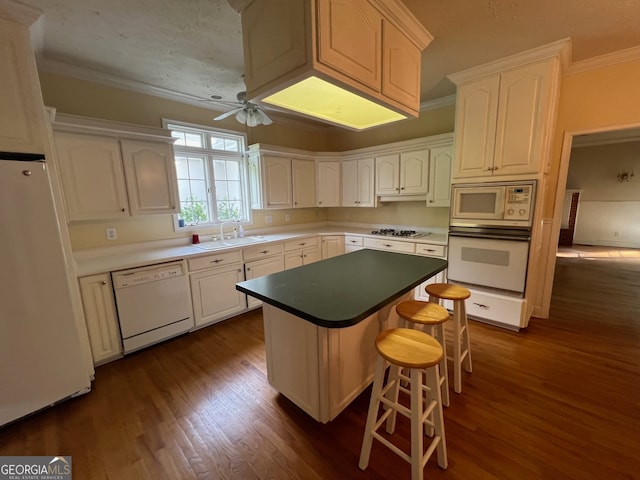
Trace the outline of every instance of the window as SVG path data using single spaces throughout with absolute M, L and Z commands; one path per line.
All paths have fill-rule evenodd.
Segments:
M 183 226 L 211 226 L 229 220 L 250 222 L 250 214 L 244 152 L 245 148 L 245 139 L 243 135 L 192 125 L 181 124 L 177 122 L 165 121 L 165 126 L 176 140 L 174 144 L 175 160 L 181 211 L 176 218 L 177 229 Z

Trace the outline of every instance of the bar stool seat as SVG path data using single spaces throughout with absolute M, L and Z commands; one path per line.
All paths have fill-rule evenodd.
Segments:
M 439 364 L 443 356 L 442 347 L 436 339 L 424 332 L 415 329 L 397 328 L 384 331 L 377 335 L 375 342 L 378 357 L 359 464 L 359 468 L 363 470 L 368 467 L 372 444 L 374 438 L 411 464 L 412 480 L 422 480 L 424 475 L 424 467 L 434 451 L 437 451 L 438 464 L 442 469 L 447 469 L 447 456 L 439 377 Z M 411 453 L 410 456 L 376 431 L 385 423 L 388 434 L 394 433 L 397 412 L 411 420 Z M 410 409 L 399 402 L 400 382 L 404 380 L 410 381 Z M 425 452 L 424 450 L 424 433 L 429 433 L 431 439 Z M 384 384 L 385 370 L 391 364 L 388 382 Z M 378 420 L 378 413 L 381 402 L 386 408 Z M 404 376 L 401 372 L 402 368 L 409 369 L 409 377 Z M 423 402 L 424 393 L 428 394 L 427 401 Z M 422 382 L 425 376 L 426 384 Z
M 440 383 L 442 400 L 443 406 L 449 406 L 448 378 L 446 345 L 444 323 L 449 320 L 449 312 L 444 308 L 438 304 L 414 300 L 402 302 L 396 305 L 396 311 L 399 317 L 403 322 L 399 325 L 402 327 L 411 328 L 414 326 L 431 335 L 439 342 L 443 350 L 443 355 L 439 365 L 440 371 Z
M 440 303 L 440 300 L 449 300 L 453 301 L 453 328 L 454 332 L 453 345 L 454 389 L 455 393 L 461 393 L 462 389 L 462 367 L 468 374 L 472 372 L 471 350 L 470 345 L 465 300 L 470 297 L 471 293 L 467 288 L 458 285 L 442 283 L 434 283 L 426 286 L 425 289 L 429 296 L 429 302 Z

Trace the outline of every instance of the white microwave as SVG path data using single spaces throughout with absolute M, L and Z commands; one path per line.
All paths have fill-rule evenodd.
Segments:
M 501 182 L 478 184 L 453 184 L 452 189 L 452 202 L 450 220 L 450 226 L 467 226 L 508 227 L 531 228 L 533 220 L 536 186 L 535 180 L 520 182 Z

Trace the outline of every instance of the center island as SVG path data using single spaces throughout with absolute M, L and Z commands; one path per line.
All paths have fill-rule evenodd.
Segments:
M 410 298 L 414 288 L 446 268 L 447 262 L 441 259 L 392 252 L 364 249 L 303 266 L 242 282 L 235 285 L 238 290 L 263 301 L 263 313 L 268 379 L 272 386 L 319 422 L 325 423 L 332 420 L 371 383 L 376 359 L 375 337 L 382 330 L 395 327 L 390 321 L 391 308 L 400 301 Z

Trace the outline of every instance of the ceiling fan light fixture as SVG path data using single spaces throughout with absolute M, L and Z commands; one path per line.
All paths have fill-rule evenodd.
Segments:
M 248 115 L 247 110 L 243 109 L 236 114 L 236 120 L 240 123 L 244 124 L 248 121 L 247 120 Z
M 276 106 L 301 113 L 308 116 L 320 119 L 356 130 L 361 130 L 408 118 L 406 116 L 315 76 L 312 76 L 266 97 L 262 101 Z
M 255 109 L 251 109 L 247 111 L 246 125 L 249 127 L 254 127 L 256 126 L 260 123 L 255 113 Z

